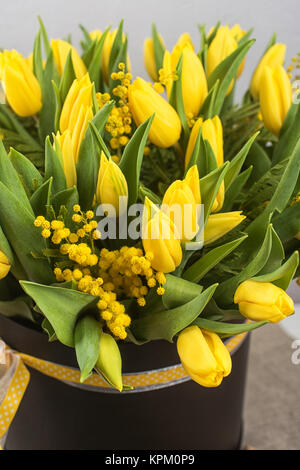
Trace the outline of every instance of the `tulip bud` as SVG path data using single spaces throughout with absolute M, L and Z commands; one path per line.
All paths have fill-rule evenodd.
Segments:
M 70 130 L 66 130 L 62 135 L 58 132 L 55 138 L 54 147 L 57 153 L 61 153 L 64 172 L 65 175 L 67 188 L 70 188 L 77 185 L 77 177 L 75 161 L 73 150 L 71 134 Z
M 204 244 L 207 245 L 215 241 L 223 236 L 234 228 L 242 222 L 246 217 L 242 215 L 241 211 L 233 211 L 235 212 L 230 212 L 210 215 L 204 230 Z
M 182 34 L 181 34 L 177 41 L 176 45 L 180 46 L 182 48 L 186 46 L 186 45 L 190 46 L 191 49 L 194 50 L 194 45 L 192 41 L 191 37 L 189 33 L 184 33 Z
M 25 59 L 16 50 L 0 52 L 0 77 L 7 101 L 16 114 L 22 117 L 25 117 L 33 115 L 40 111 L 42 104 L 42 94 L 40 85 L 37 79 L 34 75 L 26 59 Z
M 119 198 L 123 196 L 124 197 L 128 197 L 128 187 L 127 182 L 124 175 L 119 167 L 112 159 L 108 160 L 102 151 L 97 185 L 96 194 L 96 202 L 99 204 L 111 204 L 115 209 L 117 217 L 119 214 Z
M 238 45 L 236 40 L 230 30 L 228 26 L 220 26 L 213 40 L 208 48 L 207 53 L 207 75 L 210 76 L 217 66 L 237 49 Z M 230 93 L 234 84 L 234 80 L 233 79 L 228 89 L 227 95 Z
M 153 40 L 152 38 L 146 38 L 144 42 L 144 61 L 145 67 L 149 76 L 151 77 L 154 82 L 158 81 L 158 72 L 156 66 L 154 51 L 154 47 Z M 161 35 L 159 33 L 158 36 L 163 47 L 164 47 L 164 43 Z
M 254 99 L 259 99 L 261 77 L 265 66 L 273 68 L 278 66 L 283 65 L 285 57 L 286 45 L 282 44 L 276 44 L 271 47 L 268 50 L 264 55 L 260 61 L 252 77 L 250 87 L 250 91 Z
M 202 330 L 196 326 L 190 326 L 182 331 L 179 335 L 177 342 L 177 350 L 182 364 L 185 370 L 192 379 L 199 384 L 206 387 L 216 387 L 220 385 L 224 377 L 230 374 L 232 366 L 231 358 L 229 352 L 219 336 L 215 333 L 206 330 Z
M 99 355 L 96 363 L 95 368 L 104 378 L 111 386 L 115 388 L 121 392 L 123 388 L 122 377 L 122 362 L 120 352 L 117 344 L 114 338 L 109 334 L 102 332 L 100 336 Z
M 181 123 L 178 115 L 174 109 L 160 94 L 155 91 L 149 83 L 138 77 L 129 87 L 128 94 L 130 108 L 137 127 L 155 113 L 155 116 L 150 129 L 149 136 L 149 140 L 158 147 L 165 148 L 172 146 L 179 140 L 181 131 Z
M 294 312 L 294 305 L 293 301 L 285 291 L 272 283 L 266 282 L 259 282 L 251 280 L 248 280 L 241 283 L 237 289 L 234 296 L 234 303 L 238 304 L 240 312 L 245 317 L 254 321 L 263 321 L 265 320 L 273 323 L 278 322 L 290 315 Z
M 81 107 L 92 107 L 92 93 L 93 85 L 90 80 L 88 73 L 80 79 L 75 79 L 72 84 L 69 90 L 65 100 L 63 106 L 60 117 L 60 130 L 63 134 L 63 132 L 68 129 L 73 133 L 78 121 L 78 117 Z
M 5 253 L 0 250 L 0 279 L 2 279 L 6 277 L 9 272 L 11 267 L 10 262 L 8 258 L 5 254 Z
M 198 115 L 202 105 L 208 93 L 207 82 L 204 70 L 201 61 L 194 51 L 190 43 L 183 43 L 183 46 L 177 45 L 174 48 L 171 54 L 167 51 L 165 52 L 163 66 L 163 72 L 166 79 L 166 88 L 169 97 L 170 95 L 174 78 L 176 67 L 181 55 L 182 55 L 182 63 L 181 78 L 183 102 L 186 115 L 190 117 L 195 117 Z
M 184 180 L 176 180 L 171 184 L 165 193 L 162 203 L 162 210 L 169 216 L 176 227 L 180 236 L 183 241 L 188 241 L 193 239 L 196 235 L 199 229 L 198 223 L 199 213 L 199 209 L 197 206 L 201 201 L 198 169 L 195 164 L 189 171 Z
M 201 126 L 202 129 L 202 137 L 207 140 L 210 144 L 215 156 L 217 165 L 219 167 L 224 163 L 223 146 L 223 130 L 221 121 L 219 117 L 217 115 L 212 119 L 208 119 L 204 121 L 200 117 L 196 122 L 193 127 L 191 132 L 187 148 L 185 158 L 185 167 L 187 167 L 194 149 L 197 138 Z M 222 208 L 224 200 L 225 192 L 224 183 L 222 182 L 212 208 L 212 212 L 217 212 Z
M 154 257 L 151 263 L 152 266 L 155 270 L 167 273 L 174 271 L 181 262 L 182 258 L 182 251 L 180 243 L 179 235 L 174 224 L 168 216 L 158 209 L 145 197 L 145 202 L 148 212 L 152 211 L 156 212 L 153 217 L 144 217 L 143 224 L 143 230 L 142 239 L 144 251 L 153 253 Z M 147 205 L 150 206 L 148 210 Z
M 278 66 L 274 68 L 265 67 L 262 73 L 260 84 L 260 101 L 261 111 L 265 127 L 269 129 L 269 131 L 278 136 L 286 116 L 292 104 L 292 88 L 291 83 L 286 72 L 282 66 Z
M 83 77 L 87 72 L 87 70 L 85 65 L 74 46 L 72 46 L 69 42 L 59 39 L 55 40 L 51 40 L 51 48 L 53 52 L 53 57 L 57 67 L 60 76 L 62 75 L 67 58 L 70 50 L 72 51 L 72 61 L 76 78 L 79 79 Z

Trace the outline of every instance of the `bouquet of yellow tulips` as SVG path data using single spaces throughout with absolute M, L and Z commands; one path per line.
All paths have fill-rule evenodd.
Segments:
M 130 63 L 127 40 L 122 21 L 116 30 L 88 32 L 83 26 L 82 54 L 67 40 L 50 40 L 41 19 L 40 26 L 31 55 L 26 58 L 16 51 L 2 50 L 0 54 L 0 79 L 2 87 L 0 120 L 0 312 L 19 321 L 22 317 L 48 334 L 50 342 L 56 340 L 75 349 L 83 383 L 96 370 L 110 386 L 121 391 L 127 387 L 122 381 L 122 363 L 118 343 L 126 340 L 138 345 L 158 339 L 175 342 L 182 365 L 193 380 L 206 387 L 217 387 L 231 371 L 231 359 L 222 339 L 283 319 L 294 312 L 293 302 L 285 291 L 297 273 L 300 242 L 300 109 L 295 71 L 299 67 L 300 57 L 296 56 L 288 69 L 284 67 L 285 47 L 273 36 L 257 66 L 241 103 L 236 104 L 234 98 L 235 85 L 243 70 L 247 54 L 255 40 L 238 25 L 231 27 L 218 24 L 209 31 L 200 26 L 201 46 L 198 51 L 187 32 L 181 35 L 171 52 L 167 50 L 162 37 L 153 25 L 152 36 L 144 41 L 145 65 L 151 81 L 135 76 Z M 185 215 L 178 218 L 172 209 L 173 205 Z M 133 207 L 143 207 L 139 218 Z

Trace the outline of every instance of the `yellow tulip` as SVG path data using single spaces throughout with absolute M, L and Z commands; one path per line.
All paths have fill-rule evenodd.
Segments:
M 143 226 L 142 241 L 145 252 L 150 252 L 155 256 L 151 262 L 152 267 L 158 271 L 166 273 L 173 272 L 181 262 L 182 258 L 182 251 L 178 232 L 170 218 L 160 210 L 156 209 L 154 205 L 150 204 L 150 209 L 154 210 L 156 214 L 151 218 L 149 217 L 143 220 Z M 145 201 L 146 205 L 150 203 Z
M 183 46 L 189 45 L 194 51 L 194 45 L 190 36 L 189 33 L 184 33 L 182 34 L 181 34 L 177 41 L 176 45 L 180 46 L 181 47 L 185 47 Z
M 199 177 L 198 170 L 195 164 L 188 172 L 184 180 L 177 180 L 172 183 L 167 190 L 164 195 L 162 203 L 162 209 L 171 219 L 175 225 L 182 240 L 185 241 L 192 240 L 196 235 L 199 228 L 198 223 L 199 213 L 199 209 L 196 205 L 201 203 Z
M 234 228 L 242 222 L 245 218 L 240 211 L 235 211 L 231 212 L 210 215 L 204 230 L 204 244 L 206 245 L 211 243 L 215 241 L 223 236 Z
M 192 379 L 199 384 L 205 387 L 216 387 L 220 385 L 224 377 L 230 374 L 232 366 L 231 357 L 225 345 L 217 334 L 206 330 L 202 330 L 196 326 L 190 326 L 182 331 L 179 335 L 177 342 L 177 350 L 182 364 L 185 370 Z
M 108 160 L 104 153 L 102 151 L 96 192 L 96 202 L 99 204 L 111 204 L 115 209 L 117 217 L 119 214 L 119 197 L 128 197 L 128 187 L 126 179 L 121 170 L 118 166 L 112 159 Z M 123 210 L 126 208 L 124 206 Z
M 58 132 L 56 135 L 54 146 L 57 152 L 61 151 L 63 167 L 66 180 L 66 184 L 68 188 L 76 186 L 77 182 L 77 177 L 75 161 L 72 143 L 71 133 L 70 130 L 66 130 L 62 135 Z M 59 148 L 56 148 L 58 144 Z
M 262 73 L 260 84 L 260 101 L 261 111 L 265 127 L 269 128 L 269 131 L 278 136 L 287 113 L 292 105 L 292 86 L 287 73 L 281 65 L 273 68 L 265 67 Z
M 11 267 L 10 262 L 8 258 L 5 254 L 5 253 L 0 250 L 0 279 L 2 279 L 6 277 L 9 272 Z
M 0 77 L 7 101 L 16 114 L 22 117 L 25 117 L 33 115 L 40 111 L 42 104 L 42 94 L 40 85 L 37 79 L 34 75 L 26 59 L 16 51 L 13 50 L 0 53 Z
M 81 107 L 92 107 L 92 93 L 93 85 L 91 82 L 88 74 L 86 74 L 80 79 L 75 79 L 72 84 L 69 90 L 67 95 L 61 112 L 60 119 L 60 130 L 62 133 L 68 128 L 72 133 L 75 128 Z
M 239 42 L 246 33 L 246 31 L 241 28 L 239 24 L 235 24 L 231 29 L 231 33 L 236 41 Z M 246 60 L 246 56 L 242 61 L 239 67 L 237 74 L 237 78 L 239 78 L 243 72 Z
M 273 323 L 278 322 L 290 315 L 294 312 L 294 305 L 293 301 L 285 291 L 272 283 L 266 282 L 259 282 L 251 280 L 248 280 L 241 283 L 237 289 L 234 296 L 234 303 L 238 304 L 240 312 L 245 317 L 254 321 L 261 321 L 266 320 Z
M 96 363 L 95 368 L 104 378 L 109 384 L 121 392 L 123 388 L 122 379 L 122 362 L 120 352 L 117 344 L 114 338 L 109 334 L 102 332 L 100 337 L 99 350 L 99 356 Z
M 252 95 L 255 99 L 259 99 L 260 87 L 260 83 L 263 71 L 266 66 L 273 68 L 280 65 L 283 65 L 285 57 L 286 49 L 286 45 L 278 43 L 269 48 L 260 61 L 252 77 L 250 87 L 250 91 Z
M 199 118 L 194 125 L 191 132 L 186 152 L 185 159 L 185 167 L 187 167 L 194 149 L 196 141 L 200 128 L 202 128 L 202 137 L 207 140 L 210 144 L 215 156 L 217 165 L 219 167 L 224 163 L 223 144 L 223 130 L 221 121 L 219 117 L 217 115 L 212 119 L 208 119 L 204 121 L 202 118 Z M 217 212 L 222 208 L 224 200 L 225 194 L 225 190 L 224 183 L 222 182 L 212 208 L 212 212 Z
M 158 73 L 155 60 L 154 51 L 153 39 L 151 38 L 146 38 L 144 42 L 144 61 L 145 67 L 149 76 L 151 77 L 154 82 L 158 81 Z M 164 42 L 162 36 L 159 34 L 158 36 L 163 47 L 164 47 Z
M 129 105 L 135 122 L 138 126 L 141 124 L 155 112 L 155 116 L 149 133 L 149 139 L 151 142 L 159 147 L 166 148 L 172 146 L 179 140 L 181 131 L 181 123 L 178 115 L 172 106 L 158 93 L 153 89 L 151 85 L 139 77 L 129 87 L 128 93 Z
M 69 42 L 59 39 L 55 40 L 51 40 L 51 48 L 53 52 L 53 57 L 57 67 L 60 76 L 62 75 L 66 60 L 68 56 L 70 49 L 72 52 L 72 60 L 75 74 L 78 79 L 82 78 L 87 72 L 86 66 L 85 65 L 74 46 L 72 46 Z
M 189 117 L 194 117 L 198 115 L 202 105 L 208 93 L 207 82 L 204 70 L 200 60 L 189 43 L 184 43 L 183 47 L 179 45 L 175 46 L 171 54 L 167 50 L 164 55 L 163 68 L 164 75 L 166 78 L 166 87 L 168 96 L 170 96 L 175 72 L 178 61 L 182 53 L 182 66 L 181 77 L 183 101 L 185 112 Z
M 207 73 L 209 77 L 217 66 L 231 54 L 236 50 L 238 46 L 237 42 L 232 33 L 227 25 L 225 26 L 220 26 L 217 32 L 215 37 L 208 48 L 207 53 Z M 230 93 L 234 84 L 234 80 L 230 83 L 227 93 L 228 94 Z

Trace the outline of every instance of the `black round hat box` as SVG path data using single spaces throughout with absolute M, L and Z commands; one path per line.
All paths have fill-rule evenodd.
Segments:
M 191 380 L 156 390 L 134 393 L 106 393 L 81 389 L 42 374 L 34 369 L 30 369 L 30 381 L 7 436 L 6 449 L 64 450 L 101 450 L 154 450 L 213 450 L 217 449 L 232 450 L 240 448 L 242 435 L 242 418 L 250 334 L 249 333 L 232 353 L 232 372 L 218 388 L 204 388 Z M 77 367 L 74 349 L 66 347 L 57 341 L 48 343 L 47 335 L 0 315 L 0 337 L 13 349 L 46 360 L 72 367 Z M 141 346 L 130 343 L 120 344 L 124 373 L 153 370 L 178 364 L 179 360 L 175 344 L 164 341 L 154 341 Z

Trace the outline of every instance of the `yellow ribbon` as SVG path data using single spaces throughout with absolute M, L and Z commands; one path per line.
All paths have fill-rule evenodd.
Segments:
M 57 364 L 22 353 L 14 352 L 12 353 L 18 355 L 18 364 L 10 382 L 6 395 L 0 406 L 0 442 L 7 432 L 21 402 L 30 378 L 30 373 L 24 364 L 50 377 L 66 382 L 79 384 L 83 387 L 95 387 L 101 389 L 109 389 L 110 387 L 98 374 L 94 373 L 86 380 L 84 384 L 80 384 L 80 371 L 77 369 Z M 134 387 L 134 391 L 142 391 L 148 387 L 159 388 L 175 384 L 190 379 L 180 363 L 178 365 L 155 370 L 136 373 L 131 373 L 123 375 L 123 380 L 125 384 Z M 244 332 L 233 337 L 225 344 L 231 354 L 241 343 L 248 332 Z

